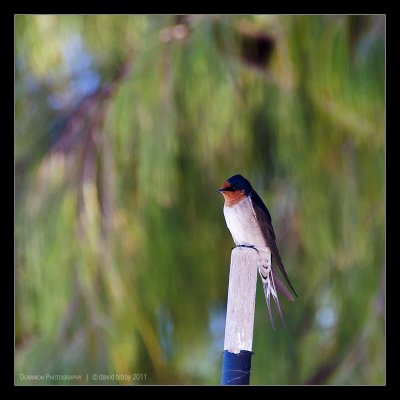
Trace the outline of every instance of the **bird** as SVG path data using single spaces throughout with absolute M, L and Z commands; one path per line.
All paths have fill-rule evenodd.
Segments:
M 280 305 L 277 290 L 286 297 L 290 302 L 294 300 L 293 293 L 297 298 L 297 294 L 285 270 L 276 241 L 276 236 L 272 224 L 271 214 L 260 197 L 254 189 L 248 180 L 241 175 L 234 175 L 224 182 L 218 190 L 223 196 L 225 200 L 223 210 L 224 215 L 227 226 L 237 247 L 248 247 L 253 248 L 258 252 L 257 265 L 267 303 L 268 311 L 273 329 L 275 328 L 271 310 L 270 298 L 272 296 L 283 324 L 284 320 Z M 276 267 L 272 265 L 272 260 L 274 260 L 287 285 L 291 288 L 291 292 L 277 274 Z

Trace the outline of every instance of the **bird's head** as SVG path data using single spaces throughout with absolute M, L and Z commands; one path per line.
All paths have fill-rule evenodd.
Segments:
M 234 175 L 224 182 L 222 186 L 218 190 L 224 197 L 226 205 L 231 206 L 237 203 L 250 193 L 252 189 L 250 182 L 240 175 Z

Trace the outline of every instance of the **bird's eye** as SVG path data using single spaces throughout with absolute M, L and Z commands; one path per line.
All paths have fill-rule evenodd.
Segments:
M 237 186 L 232 185 L 231 184 L 231 189 L 234 190 L 238 189 L 235 187 Z

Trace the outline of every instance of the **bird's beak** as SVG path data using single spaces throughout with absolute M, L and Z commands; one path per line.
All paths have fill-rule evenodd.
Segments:
M 231 186 L 229 182 L 225 181 L 227 182 L 224 182 L 222 186 L 216 191 L 222 193 L 228 191 L 229 191 L 229 187 Z

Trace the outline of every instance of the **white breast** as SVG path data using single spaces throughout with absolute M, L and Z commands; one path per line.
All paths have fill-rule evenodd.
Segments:
M 267 246 L 257 222 L 255 215 L 254 215 L 250 199 L 246 196 L 244 199 L 232 207 L 228 207 L 224 206 L 224 214 L 226 223 L 236 245 L 254 246 L 259 249 Z

